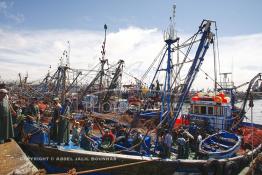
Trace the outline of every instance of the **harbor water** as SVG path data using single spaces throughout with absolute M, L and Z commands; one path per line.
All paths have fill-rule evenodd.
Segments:
M 262 124 L 262 99 L 258 100 L 254 100 L 253 115 L 253 122 L 258 124 Z M 249 122 L 251 122 L 251 110 L 248 106 L 247 110 L 247 114 L 246 112 L 247 119 L 244 119 L 244 121 Z

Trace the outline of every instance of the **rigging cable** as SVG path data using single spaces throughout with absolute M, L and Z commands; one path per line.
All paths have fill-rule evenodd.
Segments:
M 177 81 L 177 78 L 180 73 L 183 66 L 188 57 L 189 54 L 193 46 L 194 42 L 196 38 L 199 33 L 199 31 L 192 36 L 194 37 L 191 37 L 192 39 L 186 53 L 181 65 L 178 70 L 177 74 L 174 79 L 174 82 Z M 172 83 L 172 85 L 171 88 L 173 85 Z
M 181 64 L 181 65 L 178 70 L 177 74 L 175 76 L 172 84 L 171 87 L 173 87 L 175 81 L 176 83 L 177 79 L 177 78 L 180 73 L 182 68 L 188 57 L 190 51 L 199 32 L 198 30 L 198 32 L 194 34 L 191 38 L 191 41 L 186 53 L 185 55 L 184 53 L 185 56 Z
M 215 28 L 216 36 L 216 40 L 217 52 L 218 66 L 219 76 L 221 72 L 220 61 L 219 47 L 218 42 L 218 34 L 217 29 L 218 31 L 217 26 L 217 25 L 215 22 Z M 221 79 L 220 81 L 222 82 Z
M 214 82 L 216 81 L 207 73 L 201 68 L 199 69 L 202 73 L 206 74 L 204 75 L 206 76 L 211 80 Z M 194 60 L 188 57 L 188 61 L 187 61 L 183 63 L 178 63 L 181 64 L 188 63 L 193 61 Z M 221 89 L 222 87 L 217 81 L 216 83 Z M 185 53 L 183 51 L 179 50 L 181 53 L 185 55 Z M 173 86 L 174 82 L 173 83 L 171 87 Z
M 214 82 L 215 80 L 214 85 L 214 91 L 216 94 L 217 88 L 217 74 L 216 59 L 216 54 L 215 41 L 213 44 L 213 49 L 214 63 Z
M 146 77 L 154 65 L 157 60 L 159 59 L 163 52 L 166 47 L 166 44 L 160 51 L 159 53 L 153 61 L 149 67 L 141 78 L 141 81 L 143 81 Z
M 95 69 L 96 69 L 97 66 L 101 64 L 99 63 L 97 64 L 85 74 L 86 75 L 82 77 L 79 81 L 80 83 L 84 78 L 88 77 L 86 76 L 88 75 Z

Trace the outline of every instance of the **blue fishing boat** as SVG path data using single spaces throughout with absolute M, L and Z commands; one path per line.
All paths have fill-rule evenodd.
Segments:
M 226 131 L 221 131 L 212 135 L 211 135 L 200 142 L 199 149 L 200 153 L 201 153 L 208 156 L 210 158 L 220 159 L 225 158 L 229 158 L 233 156 L 240 148 L 241 144 L 241 137 L 236 134 L 230 133 Z
M 239 126 L 242 122 L 244 115 L 244 111 L 237 115 L 233 115 L 235 111 L 233 90 L 236 88 L 227 89 L 230 93 L 231 98 L 227 98 L 222 92 L 213 96 L 196 97 L 192 100 L 189 112 L 184 118 L 190 122 L 190 126 L 185 126 L 185 132 L 181 133 L 181 138 L 186 133 L 189 133 L 192 126 L 194 134 L 202 134 L 213 133 L 214 131 L 221 130 L 221 132 L 210 136 L 203 140 L 200 145 L 203 145 L 203 152 L 210 153 L 209 157 L 218 158 L 218 160 L 207 160 L 203 157 L 196 155 L 195 159 L 187 158 L 184 154 L 189 152 L 189 147 L 183 145 L 176 150 L 172 148 L 170 156 L 163 157 L 163 137 L 161 129 L 166 132 L 170 132 L 174 131 L 174 126 L 182 111 L 183 105 L 188 97 L 189 91 L 198 72 L 202 64 L 206 53 L 210 45 L 214 44 L 214 34 L 211 29 L 217 24 L 213 21 L 207 20 L 203 20 L 196 34 L 191 38 L 181 45 L 175 47 L 175 43 L 179 44 L 179 39 L 175 34 L 172 19 L 170 26 L 164 35 L 165 45 L 162 50 L 160 58 L 160 62 L 155 73 L 149 89 L 156 94 L 159 98 L 151 105 L 152 100 L 147 97 L 142 100 L 133 100 L 133 104 L 129 103 L 130 106 L 144 102 L 143 110 L 130 110 L 131 112 L 135 111 L 138 115 L 134 115 L 133 123 L 137 124 L 136 117 L 142 120 L 146 119 L 157 118 L 157 125 L 146 126 L 148 133 L 141 133 L 140 141 L 136 143 L 130 133 L 134 127 L 131 126 L 125 141 L 121 142 L 117 137 L 112 150 L 99 150 L 99 144 L 102 148 L 100 134 L 96 133 L 95 137 L 91 138 L 95 143 L 94 149 L 84 150 L 83 148 L 73 145 L 70 141 L 69 145 L 60 145 L 50 142 L 50 138 L 45 144 L 45 135 L 43 129 L 34 131 L 32 127 L 29 131 L 30 140 L 35 133 L 41 136 L 42 143 L 32 140 L 26 143 L 19 144 L 30 157 L 45 157 L 45 161 L 33 160 L 38 167 L 46 169 L 48 173 L 55 173 L 68 172 L 73 169 L 79 174 L 90 173 L 128 174 L 132 175 L 137 174 L 159 174 L 166 175 L 180 173 L 207 174 L 211 173 L 220 174 L 230 174 L 228 170 L 232 172 L 237 172 L 251 161 L 251 156 L 255 156 L 261 149 L 262 145 L 260 144 L 252 151 L 242 154 L 234 156 L 241 143 L 241 138 L 237 135 L 229 133 L 223 130 L 230 130 Z M 172 78 L 174 65 L 173 65 L 171 53 L 181 48 L 185 48 L 188 47 L 187 54 L 196 49 L 196 52 L 189 70 L 185 78 L 183 85 L 179 86 L 179 91 L 176 91 L 177 97 L 174 94 L 174 84 L 176 84 L 177 76 Z M 110 123 L 121 123 L 115 119 L 115 115 L 108 114 L 108 109 L 112 107 L 109 102 L 112 95 L 116 88 L 116 81 L 121 74 L 122 62 L 119 62 L 116 72 L 108 89 L 108 92 L 103 99 L 98 95 L 98 102 L 107 104 L 101 107 L 108 117 L 103 118 L 103 123 L 110 119 Z M 94 85 L 95 81 L 104 74 L 101 70 L 93 81 L 87 86 L 81 96 L 86 95 Z M 159 83 L 157 77 L 166 77 L 161 92 L 157 85 L 155 90 L 151 84 Z M 88 118 L 95 114 L 97 119 L 99 110 L 94 110 L 93 113 L 85 113 Z M 90 96 L 87 100 L 86 107 L 90 103 L 93 108 L 93 100 Z M 192 49 L 192 45 L 199 42 L 197 48 Z M 126 109 L 125 101 L 122 101 L 124 109 Z M 188 57 L 186 54 L 182 66 Z M 204 130 L 198 133 L 197 128 Z M 162 64 L 167 61 L 167 66 Z M 117 125 L 112 125 L 114 130 Z M 102 60 L 102 66 L 106 61 Z M 163 76 L 158 74 L 165 72 Z M 183 137 L 185 143 L 189 144 Z M 182 152 L 184 157 L 180 156 Z M 186 131 L 188 127 L 189 132 Z

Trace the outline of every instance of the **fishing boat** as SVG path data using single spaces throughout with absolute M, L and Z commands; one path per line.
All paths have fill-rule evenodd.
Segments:
M 225 158 L 229 158 L 236 154 L 236 152 L 240 149 L 241 143 L 241 137 L 235 134 L 227 132 L 228 131 L 221 131 L 218 133 L 216 133 L 210 136 L 209 136 L 200 142 L 199 146 L 199 150 L 202 154 L 206 155 L 210 158 L 220 159 Z
M 154 174 L 169 175 L 175 173 L 202 173 L 211 172 L 221 174 L 229 174 L 229 171 L 234 173 L 238 172 L 250 162 L 253 156 L 255 157 L 261 150 L 261 145 L 260 145 L 252 151 L 250 151 L 244 154 L 229 158 L 220 159 L 202 160 L 176 159 L 177 160 L 161 159 L 157 157 L 140 156 L 109 153 L 89 151 L 73 148 L 75 147 L 63 147 L 53 148 L 50 146 L 40 146 L 36 144 L 19 144 L 23 149 L 31 157 L 31 159 L 38 168 L 44 168 L 47 172 L 54 173 L 68 172 L 69 170 L 74 169 L 78 172 L 94 173 L 99 174 L 126 174 L 130 175 L 141 174 Z M 44 160 L 36 159 L 40 157 L 45 158 Z
M 84 150 L 78 146 L 74 146 L 71 142 L 67 145 L 56 145 L 48 139 L 49 133 L 43 129 L 34 132 L 34 135 L 39 135 L 41 139 L 31 140 L 26 143 L 21 142 L 20 145 L 23 149 L 30 157 L 45 158 L 44 160 L 33 160 L 37 167 L 46 169 L 48 173 L 63 173 L 75 169 L 78 173 L 115 174 L 160 174 L 167 175 L 177 173 L 199 173 L 206 174 L 210 173 L 223 174 L 228 174 L 230 169 L 235 174 L 250 161 L 252 157 L 261 152 L 261 144 L 259 144 L 250 151 L 244 151 L 244 153 L 228 154 L 227 158 L 221 157 L 217 157 L 217 159 L 209 159 L 201 158 L 197 159 L 185 158 L 178 158 L 178 148 L 172 148 L 171 157 L 160 158 L 161 146 L 160 140 L 161 134 L 160 130 L 165 129 L 170 132 L 174 131 L 174 124 L 180 119 L 182 108 L 187 98 L 193 82 L 204 60 L 207 50 L 214 40 L 214 34 L 211 29 L 215 22 L 210 20 L 203 20 L 197 32 L 192 38 L 188 40 L 178 47 L 174 47 L 175 43 L 179 41 L 179 38 L 175 36 L 175 32 L 172 25 L 165 33 L 165 46 L 158 67 L 151 84 L 159 81 L 156 79 L 158 72 L 164 72 L 165 81 L 164 81 L 162 90 L 157 92 L 159 97 L 157 102 L 159 106 L 158 111 L 145 109 L 144 118 L 157 118 L 157 124 L 153 127 L 145 128 L 151 131 L 142 133 L 143 137 L 142 141 L 139 145 L 141 149 L 137 151 L 134 150 L 132 141 L 125 144 L 120 144 L 116 143 L 114 146 L 115 150 L 110 152 L 103 152 L 97 147 L 100 143 L 101 135 L 98 134 L 91 138 L 96 144 L 94 150 Z M 196 125 L 202 129 L 205 133 L 214 132 L 218 130 L 229 130 L 240 127 L 243 123 L 244 112 L 240 110 L 240 112 L 235 115 L 234 100 L 234 95 L 229 99 L 221 95 L 214 94 L 214 98 L 207 96 L 196 100 L 192 100 L 191 109 L 188 115 L 184 115 L 185 119 L 190 122 L 184 127 L 190 131 Z M 184 62 L 178 65 L 183 65 L 187 60 L 191 65 L 183 83 L 177 91 L 178 96 L 177 101 L 174 102 L 172 83 L 173 84 L 177 81 L 176 77 L 171 78 L 174 72 L 172 72 L 174 67 L 171 58 L 171 53 L 178 49 L 187 47 L 188 54 L 192 51 L 196 51 L 194 58 L 188 61 L 188 55 L 185 56 Z M 121 71 L 123 67 L 123 61 L 119 61 L 114 76 L 108 88 L 108 92 L 97 96 L 98 102 L 98 111 L 93 111 L 95 115 L 99 115 L 100 109 L 106 111 L 110 105 L 111 98 L 116 86 L 117 82 L 121 77 Z M 82 101 L 96 81 L 104 74 L 103 69 L 101 69 L 95 78 L 84 90 L 81 95 L 80 101 Z M 109 118 L 116 117 L 111 113 L 105 114 L 100 114 L 100 118 L 106 115 L 113 124 L 118 122 Z M 148 98 L 144 98 L 139 103 L 148 103 Z M 167 65 L 162 65 L 167 54 Z M 151 85 L 148 92 L 154 91 Z M 105 60 L 102 58 L 101 63 L 105 64 Z M 227 89 L 230 93 L 235 89 Z M 193 44 L 199 44 L 193 49 Z M 262 125 L 255 126 L 262 129 Z M 201 123 L 203 123 L 205 127 L 201 127 Z M 42 144 L 36 141 L 42 140 Z M 226 145 L 223 141 L 220 145 Z M 102 106 L 103 103 L 108 106 Z M 236 142 L 240 141 L 236 139 Z

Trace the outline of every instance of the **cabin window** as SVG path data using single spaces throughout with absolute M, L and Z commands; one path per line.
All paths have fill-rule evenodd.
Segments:
M 215 113 L 213 114 L 217 115 L 220 115 L 220 107 L 216 106 L 215 107 Z
M 194 112 L 193 110 L 194 114 L 199 114 L 199 108 L 201 107 L 197 106 L 194 106 Z
M 229 112 L 228 108 L 224 108 L 224 115 L 226 115 L 227 116 Z
M 194 113 L 194 107 L 195 106 L 191 105 L 190 106 L 188 109 L 189 113 Z
M 206 106 L 201 106 L 200 110 L 200 114 L 206 114 Z
M 213 115 L 214 113 L 214 108 L 212 107 L 208 107 L 208 115 Z
M 224 109 L 225 108 L 221 107 L 220 115 L 223 116 L 224 114 Z
M 220 116 L 224 115 L 223 114 L 223 110 L 224 111 L 223 107 L 215 107 L 216 109 L 215 115 Z

